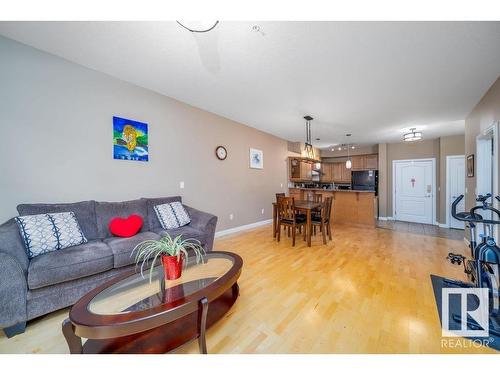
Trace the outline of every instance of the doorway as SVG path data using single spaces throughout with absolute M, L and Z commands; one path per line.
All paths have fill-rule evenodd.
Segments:
M 460 229 L 464 229 L 464 223 L 455 219 L 451 216 L 451 205 L 458 196 L 465 194 L 465 159 L 464 155 L 446 156 L 446 196 L 447 201 L 446 205 L 447 219 L 447 223 L 450 228 Z M 465 211 L 465 199 L 462 199 L 457 207 L 457 212 L 461 212 Z
M 476 137 L 476 161 L 475 165 L 476 183 L 476 188 L 475 195 L 484 195 L 488 193 L 491 193 L 493 197 L 492 202 L 494 207 L 498 209 L 499 203 L 494 197 L 499 194 L 498 191 L 498 122 L 496 122 Z M 492 212 L 484 212 L 482 217 L 490 219 L 492 218 Z M 498 230 L 497 226 L 494 226 L 494 236 L 498 238 Z M 472 206 L 475 202 L 468 203 Z
M 395 220 L 402 221 L 426 224 L 435 224 L 436 220 L 436 200 L 435 187 L 436 183 L 435 168 L 435 158 L 430 159 L 400 160 L 393 161 L 393 216 Z

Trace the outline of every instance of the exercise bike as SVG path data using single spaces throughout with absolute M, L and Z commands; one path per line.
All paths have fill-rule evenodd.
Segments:
M 488 201 L 492 196 L 490 193 L 485 195 L 479 195 L 475 200 L 481 204 L 474 207 L 468 212 L 464 212 L 456 213 L 457 206 L 464 196 L 460 195 L 452 204 L 451 214 L 457 220 L 467 223 L 470 233 L 470 241 L 471 259 L 467 259 L 462 254 L 449 253 L 447 258 L 453 264 L 463 264 L 464 270 L 468 277 L 470 283 L 465 283 L 461 281 L 446 279 L 446 283 L 457 285 L 463 287 L 488 288 L 489 294 L 489 311 L 494 326 L 489 328 L 491 332 L 500 336 L 500 298 L 499 287 L 500 251 L 493 236 L 493 225 L 500 225 L 500 211 L 494 208 Z M 479 222 L 484 225 L 484 233 L 480 235 L 481 241 L 477 244 L 476 237 L 476 226 Z M 479 210 L 492 213 L 492 219 L 485 219 L 482 215 L 478 213 Z M 494 213 L 498 216 L 498 220 L 493 220 Z M 500 196 L 494 197 L 500 202 Z

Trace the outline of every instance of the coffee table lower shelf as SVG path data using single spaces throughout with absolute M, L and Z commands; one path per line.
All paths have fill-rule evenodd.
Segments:
M 239 291 L 238 285 L 236 282 L 232 288 L 228 289 L 219 297 L 205 306 L 205 314 L 203 314 L 203 304 L 200 300 L 200 309 L 175 321 L 156 328 L 135 334 L 108 339 L 89 339 L 81 346 L 81 339 L 74 334 L 69 319 L 63 323 L 63 331 L 72 353 L 95 354 L 158 354 L 167 353 L 192 340 L 198 338 L 201 353 L 207 353 L 205 337 L 205 331 L 218 321 L 223 318 L 233 305 L 238 297 Z

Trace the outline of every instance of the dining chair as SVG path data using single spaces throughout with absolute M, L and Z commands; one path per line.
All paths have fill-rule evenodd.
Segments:
M 281 232 L 281 228 L 282 226 L 286 228 L 291 229 L 292 241 L 292 246 L 295 246 L 296 238 L 296 233 L 298 228 L 304 227 L 304 241 L 306 238 L 306 219 L 296 216 L 295 201 L 293 197 L 279 197 L 277 204 L 278 208 L 277 236 L 277 241 L 280 242 Z
M 326 244 L 326 235 L 328 235 L 330 241 L 332 240 L 331 217 L 331 209 L 332 205 L 333 197 L 327 197 L 321 208 L 320 215 L 313 215 L 311 219 L 312 224 L 314 229 L 314 235 L 316 232 L 316 227 L 319 227 L 322 234 L 323 240 L 323 244 Z
M 285 193 L 277 193 L 275 194 L 276 198 L 276 203 L 277 203 L 280 197 L 284 197 L 286 196 Z M 277 224 L 276 227 L 274 235 L 276 235 L 276 233 L 281 229 Z

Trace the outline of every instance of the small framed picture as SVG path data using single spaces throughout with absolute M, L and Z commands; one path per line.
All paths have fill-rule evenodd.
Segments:
M 467 177 L 474 177 L 474 154 L 470 154 L 472 155 L 467 156 Z
M 250 168 L 257 169 L 263 169 L 263 151 L 261 150 L 250 148 L 249 156 L 250 160 Z

